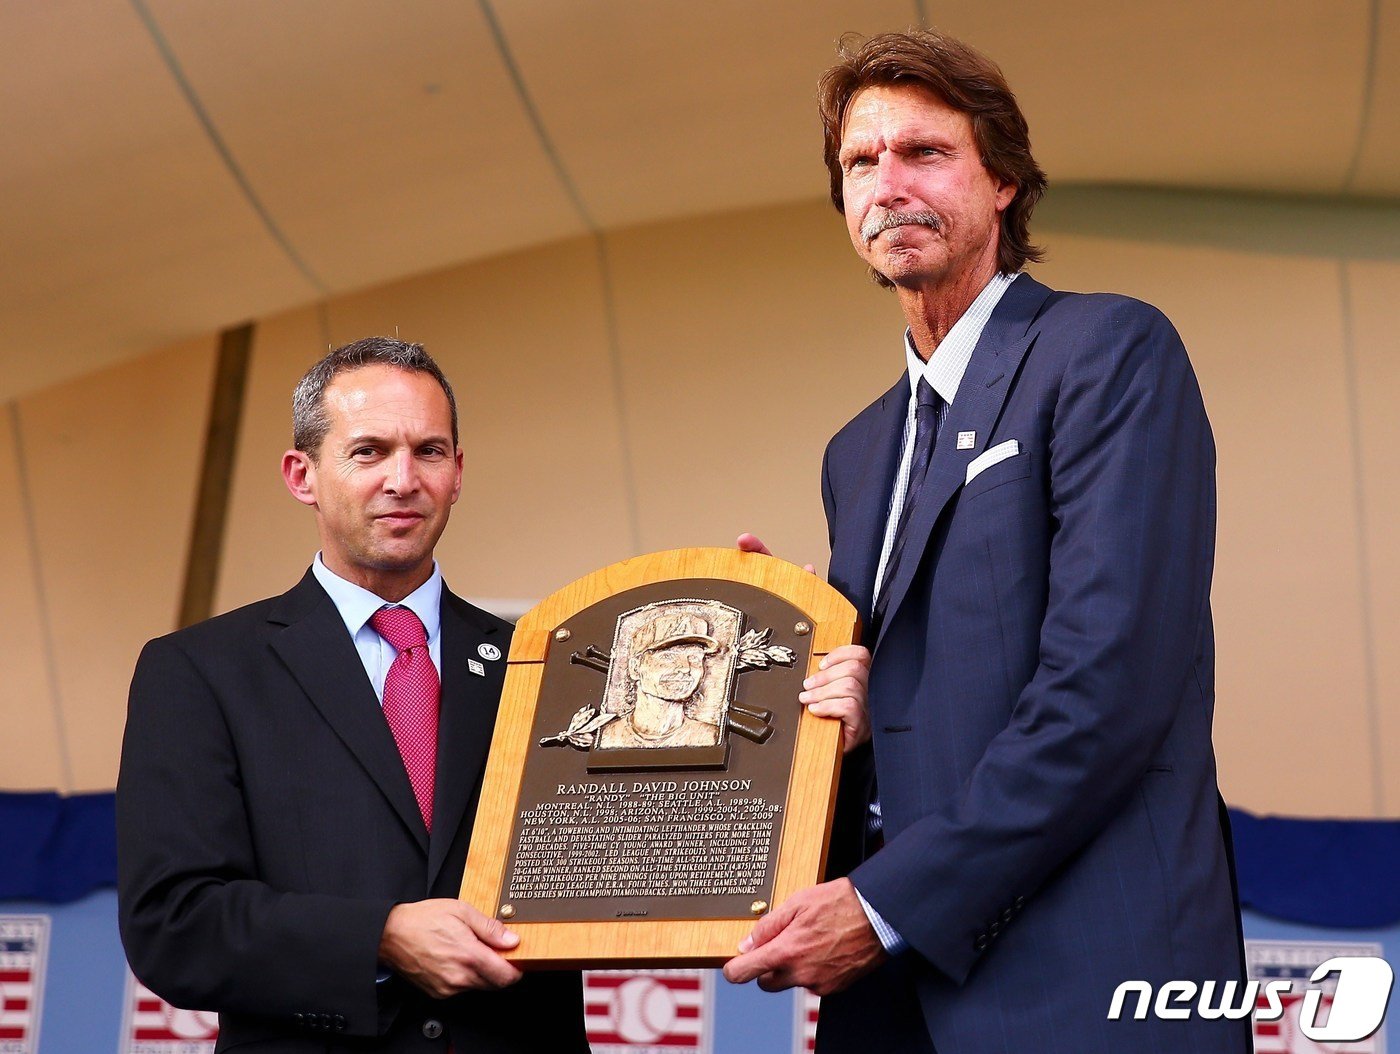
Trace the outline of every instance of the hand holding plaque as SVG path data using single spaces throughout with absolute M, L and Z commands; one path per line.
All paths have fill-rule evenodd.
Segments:
M 605 568 L 552 595 L 520 620 L 463 882 L 462 899 L 511 925 L 522 941 L 507 957 L 519 965 L 713 965 L 723 962 L 772 904 L 821 877 L 840 758 L 840 723 L 810 715 L 796 700 L 824 655 L 854 639 L 857 616 L 847 601 L 815 576 L 768 556 L 716 548 L 652 554 Z M 846 689 L 822 686 L 814 694 L 823 700 Z

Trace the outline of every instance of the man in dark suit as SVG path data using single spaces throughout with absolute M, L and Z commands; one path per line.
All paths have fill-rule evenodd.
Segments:
M 148 643 L 134 675 L 117 795 L 120 925 L 132 969 L 149 987 L 177 1005 L 220 1012 L 220 1050 L 275 1052 L 347 1051 L 585 1052 L 580 978 L 576 971 L 525 976 L 500 955 L 519 942 L 502 924 L 457 901 L 482 770 L 503 679 L 511 626 L 451 594 L 432 554 L 461 488 L 463 460 L 451 387 L 421 346 L 375 337 L 332 352 L 305 376 L 294 397 L 294 448 L 283 456 L 283 475 L 294 497 L 315 510 L 322 549 L 293 590 Z
M 936 1051 L 942 1054 L 1173 1054 L 1247 1051 L 1248 1020 L 1206 1020 L 1192 1005 L 1170 1004 L 1172 1020 L 1107 1020 L 1115 988 L 1127 980 L 1217 982 L 1241 979 L 1242 951 L 1226 824 L 1218 796 L 1212 747 L 1213 645 L 1209 606 L 1215 512 L 1213 443 L 1195 377 L 1177 333 L 1156 309 L 1121 296 L 1056 293 L 1019 272 L 1037 254 L 1027 224 L 1046 181 L 1031 155 L 1026 124 L 997 66 L 964 44 L 934 33 L 877 36 L 847 52 L 822 81 L 821 105 L 833 199 L 877 281 L 895 291 L 907 320 L 904 377 L 833 437 L 825 456 L 823 490 L 832 546 L 830 578 L 867 617 L 872 764 L 847 763 L 842 789 L 855 865 L 848 876 L 798 893 L 759 924 L 726 974 L 776 989 L 798 983 L 823 994 L 818 1051 Z

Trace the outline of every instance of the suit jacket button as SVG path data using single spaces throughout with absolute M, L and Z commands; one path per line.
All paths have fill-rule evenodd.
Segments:
M 1009 923 L 1014 916 L 1015 912 L 1010 908 L 1006 908 L 1001 914 L 1000 919 L 1003 924 Z
M 443 1033 L 443 1026 L 440 1021 L 433 1019 L 429 1019 L 424 1022 L 421 1031 L 423 1036 L 430 1040 L 434 1040 L 440 1037 Z
M 1021 910 L 1025 904 L 1025 897 L 1019 896 L 1014 900 L 1013 908 L 1017 911 Z
M 335 1014 L 333 1021 L 333 1028 L 338 1031 L 343 1031 L 346 1027 L 346 1020 L 343 1014 Z
M 993 938 L 997 937 L 1000 934 L 1001 926 L 999 922 L 993 921 L 990 925 L 988 931 L 989 935 Z
M 986 934 L 979 934 L 974 941 L 974 947 L 975 951 L 980 952 L 985 951 L 988 945 L 988 938 Z
M 294 1022 L 300 1026 L 305 1024 L 305 1014 L 298 1012 L 293 1015 Z

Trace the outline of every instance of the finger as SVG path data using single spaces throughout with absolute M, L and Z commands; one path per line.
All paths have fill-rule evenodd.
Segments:
M 755 925 L 749 934 L 740 941 L 739 950 L 745 953 L 767 944 L 787 927 L 795 916 L 795 910 L 789 900 L 761 919 Z
M 814 717 L 826 720 L 839 720 L 847 724 L 856 725 L 868 719 L 860 702 L 850 697 L 819 698 L 803 704 Z
M 758 975 L 750 971 L 751 964 L 748 955 L 741 955 L 730 960 L 724 964 L 721 971 L 727 982 L 734 984 L 744 984 Z
M 723 967 L 724 976 L 732 983 L 743 984 L 786 966 L 776 953 L 773 945 L 766 945 L 731 959 Z
M 800 702 L 814 702 L 830 698 L 847 697 L 858 700 L 864 698 L 866 691 L 866 680 L 857 672 L 838 668 L 823 675 L 815 675 L 804 682 L 804 689 L 798 696 Z
M 804 679 L 803 686 L 808 689 L 827 684 L 842 677 L 859 677 L 860 666 L 852 660 L 833 664 L 828 662 L 819 665 L 819 669 Z
M 505 926 L 500 920 L 487 916 L 469 905 L 463 904 L 467 914 L 459 916 L 477 938 L 484 944 L 494 949 L 507 950 L 515 948 L 519 943 L 519 935 Z
M 784 991 L 794 987 L 794 982 L 787 971 L 777 970 L 763 975 L 758 978 L 758 986 L 761 990 L 772 993 Z
M 520 969 L 508 962 L 489 948 L 479 944 L 471 964 L 476 975 L 483 982 L 485 987 L 502 988 L 518 982 L 523 975 Z
M 846 698 L 823 700 L 807 704 L 807 710 L 815 716 L 825 719 L 835 719 L 854 725 L 859 717 L 859 709 L 853 700 Z
M 822 703 L 849 703 L 852 708 L 852 713 L 865 707 L 865 688 L 857 683 L 843 680 L 834 684 L 799 693 L 798 701 L 809 708 Z
M 820 664 L 818 669 L 807 677 L 803 683 L 805 688 L 812 688 L 846 678 L 863 686 L 869 682 L 869 667 L 853 659 L 847 660 L 832 662 L 828 660 Z
M 746 532 L 740 534 L 735 542 L 740 551 L 757 553 L 769 556 L 773 555 L 766 545 L 755 535 Z
M 836 647 L 824 657 L 820 665 L 823 668 L 836 663 L 852 661 L 868 668 L 871 660 L 871 655 L 868 649 L 860 645 L 850 644 Z
M 835 698 L 850 698 L 859 702 L 865 701 L 868 691 L 865 679 L 857 673 L 838 670 L 827 676 L 814 676 L 803 681 L 803 688 L 798 694 L 797 699 L 800 703 L 807 704 Z
M 843 727 L 842 754 L 848 754 L 870 740 L 871 734 L 868 724 L 857 729 L 847 725 Z
M 808 563 L 803 565 L 804 572 L 805 571 L 813 574 L 817 573 L 814 564 Z
M 852 707 L 848 708 L 839 703 L 821 703 L 807 707 L 813 715 L 824 720 L 838 720 L 841 724 L 843 752 L 848 752 L 870 739 L 870 727 L 863 709 Z

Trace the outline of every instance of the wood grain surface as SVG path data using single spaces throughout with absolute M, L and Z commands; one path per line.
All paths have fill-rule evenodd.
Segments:
M 493 736 L 460 897 L 490 916 L 498 914 L 521 776 L 530 746 L 536 706 L 553 629 L 579 612 L 616 593 L 651 583 L 703 577 L 745 583 L 774 593 L 801 611 L 813 626 L 809 676 L 828 652 L 855 639 L 859 621 L 853 606 L 833 588 L 813 574 L 778 558 L 724 548 L 695 548 L 648 554 L 610 565 L 565 586 L 521 617 L 513 638 L 504 690 Z M 583 922 L 509 923 L 522 940 L 506 957 L 522 967 L 715 966 L 732 957 L 758 916 L 715 920 L 606 920 Z M 804 710 L 800 717 L 773 883 L 773 907 L 796 891 L 819 881 L 824 867 L 841 758 L 840 722 L 813 716 Z

